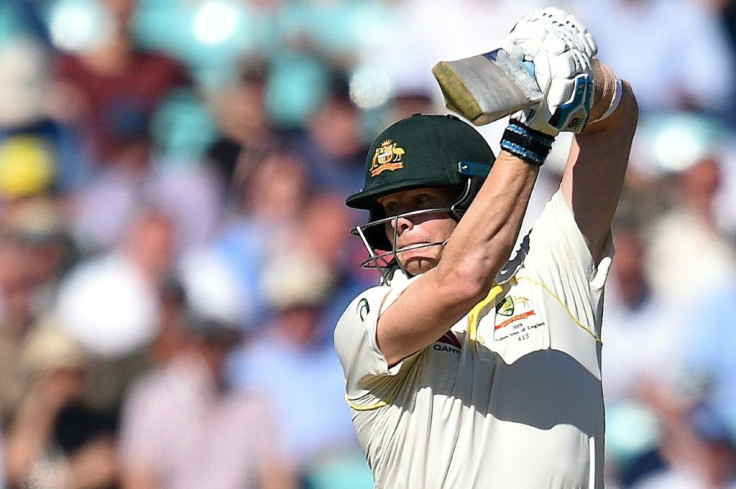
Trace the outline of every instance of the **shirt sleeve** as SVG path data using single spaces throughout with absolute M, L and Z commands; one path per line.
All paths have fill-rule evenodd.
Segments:
M 530 279 L 542 285 L 545 290 L 556 298 L 579 322 L 595 327 L 598 337 L 600 334 L 600 321 L 602 313 L 602 296 L 614 251 L 610 233 L 604 248 L 603 256 L 596 264 L 585 239 L 575 221 L 573 214 L 559 189 L 549 201 L 530 233 L 527 239 L 523 273 Z
M 372 288 L 362 293 L 352 301 L 340 318 L 336 327 L 334 337 L 335 347 L 346 378 L 347 399 L 352 407 L 368 409 L 377 405 L 389 402 L 394 396 L 408 370 L 420 354 L 421 350 L 390 367 L 385 357 L 378 346 L 376 338 L 377 324 L 380 316 L 403 292 L 416 277 L 409 279 L 400 277 L 393 280 L 391 286 L 381 286 Z

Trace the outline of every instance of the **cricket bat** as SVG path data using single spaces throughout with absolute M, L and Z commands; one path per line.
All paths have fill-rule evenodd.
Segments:
M 487 53 L 453 61 L 440 61 L 433 67 L 432 71 L 441 89 L 447 108 L 461 115 L 476 125 L 484 125 L 521 110 L 539 103 L 543 97 L 533 73 L 533 65 L 514 58 L 503 48 L 497 48 Z

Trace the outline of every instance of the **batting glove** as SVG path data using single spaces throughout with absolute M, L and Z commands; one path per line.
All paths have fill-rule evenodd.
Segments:
M 520 59 L 535 78 L 544 96 L 541 103 L 511 115 L 511 119 L 517 121 L 526 126 L 554 137 L 560 132 L 581 132 L 587 124 L 593 102 L 593 77 L 592 60 L 598 50 L 593 38 L 576 18 L 557 8 L 547 8 L 522 17 L 500 45 L 513 56 Z

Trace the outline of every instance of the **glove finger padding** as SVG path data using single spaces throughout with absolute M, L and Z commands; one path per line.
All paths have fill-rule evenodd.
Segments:
M 504 41 L 505 46 L 513 46 L 533 73 L 545 98 L 537 105 L 511 116 L 532 128 L 554 136 L 560 131 L 581 132 L 587 123 L 593 100 L 593 87 L 592 58 L 597 52 L 597 47 L 593 38 L 576 18 L 558 9 L 548 8 L 523 17 L 515 26 Z
M 559 35 L 566 37 L 568 42 L 572 42 L 578 49 L 585 51 L 589 58 L 597 55 L 597 46 L 594 39 L 578 19 L 573 15 L 569 14 L 558 8 L 550 7 L 536 11 L 521 19 L 523 21 L 533 23 L 540 23 L 549 26 L 555 26 L 555 29 Z

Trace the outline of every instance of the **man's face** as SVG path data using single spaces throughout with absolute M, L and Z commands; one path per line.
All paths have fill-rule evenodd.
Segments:
M 386 224 L 386 234 L 394 249 L 403 268 L 412 275 L 418 275 L 435 267 L 440 259 L 443 248 L 440 244 L 444 243 L 450 236 L 457 224 L 447 211 L 442 211 L 403 216 L 405 213 L 425 209 L 448 208 L 457 196 L 457 190 L 449 187 L 427 187 L 399 192 L 382 197 L 378 201 L 385 211 L 387 217 L 399 216 Z M 434 246 L 426 246 L 403 251 L 407 247 L 435 244 Z

